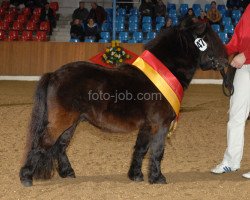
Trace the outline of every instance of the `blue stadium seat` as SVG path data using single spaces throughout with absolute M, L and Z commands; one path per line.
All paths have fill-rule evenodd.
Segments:
M 106 40 L 110 41 L 111 38 L 110 33 L 111 32 L 101 32 L 100 35 L 102 39 L 106 39 Z
M 222 10 L 226 10 L 226 6 L 223 4 L 219 4 L 218 6 L 217 4 L 217 8 L 220 12 Z
M 170 11 L 169 9 L 168 15 L 170 18 L 175 17 L 177 17 L 177 13 L 176 10 L 171 9 Z
M 222 25 L 224 26 L 233 24 L 232 23 L 232 21 L 230 17 L 223 17 L 222 20 Z
M 112 23 L 113 19 L 113 17 L 109 15 L 107 15 L 107 21 L 108 23 Z
M 138 23 L 129 23 L 129 27 L 128 28 L 129 32 L 133 32 L 138 31 Z
M 171 17 L 173 26 L 175 26 L 179 24 L 179 19 L 177 17 L 173 17 L 172 19 Z
M 142 32 L 148 32 L 152 31 L 152 24 L 150 23 L 143 23 L 142 26 Z
M 78 39 L 74 39 L 72 38 L 68 41 L 71 42 L 80 42 L 80 40 Z
M 131 8 L 129 14 L 130 15 L 137 15 L 138 17 L 139 13 L 139 10 L 136 8 Z
M 218 24 L 214 24 L 210 26 L 212 27 L 212 28 L 215 32 L 219 33 L 221 30 L 220 29 L 220 25 Z
M 109 40 L 104 39 L 100 39 L 99 42 L 100 43 L 109 43 Z
M 159 32 L 164 25 L 163 23 L 160 23 L 156 24 L 155 30 L 157 31 L 155 32 Z
M 94 39 L 86 38 L 85 38 L 84 42 L 91 43 L 95 42 L 94 41 Z
M 201 4 L 193 4 L 192 6 L 193 10 L 201 10 Z
M 138 23 L 139 21 L 139 19 L 137 15 L 131 15 L 129 18 L 129 23 Z
M 120 15 L 121 16 L 117 16 L 116 19 L 116 21 L 119 23 L 125 23 L 125 17 Z
M 183 16 L 187 13 L 189 6 L 188 8 L 188 4 L 180 4 L 180 9 L 179 11 L 182 17 Z
M 211 4 L 205 4 L 205 8 L 204 6 L 205 9 L 204 9 L 206 13 L 211 7 Z
M 111 24 L 109 23 L 103 23 L 101 27 L 101 31 L 106 32 L 111 31 Z
M 105 10 L 107 14 L 107 15 L 112 16 L 113 10 L 113 8 L 106 8 Z
M 236 26 L 238 23 L 240 19 L 234 19 L 233 25 Z
M 230 36 L 232 36 L 234 32 L 234 26 L 232 25 L 226 25 L 224 28 L 224 32 L 228 34 Z
M 235 21 L 236 19 L 239 20 L 242 14 L 240 10 L 233 10 L 232 13 L 232 17 Z
M 201 12 L 201 9 L 197 8 L 193 10 L 196 17 L 199 17 Z
M 161 16 L 157 16 L 156 19 L 156 23 L 165 23 L 165 18 Z
M 119 8 L 117 11 L 117 15 L 120 16 L 125 16 L 126 14 L 126 10 L 122 8 Z
M 227 10 L 221 10 L 219 11 L 223 19 L 223 17 L 228 17 L 228 13 Z
M 141 32 L 134 32 L 133 34 L 133 38 L 137 43 L 141 43 L 143 40 L 143 33 Z
M 127 32 L 120 32 L 119 34 L 119 38 L 120 42 L 124 43 L 128 42 L 129 38 L 129 33 Z
M 128 39 L 128 43 L 137 43 L 137 41 L 133 38 L 129 40 Z
M 149 16 L 144 16 L 142 20 L 142 23 L 152 23 L 152 18 Z
M 167 11 L 169 12 L 171 10 L 176 10 L 176 4 L 174 3 L 168 3 L 167 6 Z
M 125 30 L 125 27 L 124 23 L 118 22 L 116 22 L 116 30 L 117 32 L 121 32 Z
M 218 34 L 224 45 L 225 44 L 228 42 L 228 39 L 229 41 L 227 33 L 221 32 L 218 33 Z
M 148 32 L 147 35 L 146 39 L 149 40 L 151 40 L 155 38 L 156 36 L 156 32 Z

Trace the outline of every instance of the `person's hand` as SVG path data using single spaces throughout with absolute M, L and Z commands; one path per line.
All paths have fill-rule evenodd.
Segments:
M 236 55 L 231 62 L 231 65 L 236 68 L 241 68 L 244 64 L 246 60 L 246 58 L 244 54 L 245 53 L 241 53 L 237 55 Z

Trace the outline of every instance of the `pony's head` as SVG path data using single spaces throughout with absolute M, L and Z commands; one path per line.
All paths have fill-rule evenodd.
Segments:
M 228 66 L 228 61 L 225 47 L 217 34 L 216 34 L 208 23 L 199 22 L 199 21 L 192 19 L 187 20 L 183 26 L 181 23 L 181 28 L 182 28 L 187 31 L 189 31 L 192 35 L 193 41 L 198 51 L 198 64 L 202 70 L 209 70 L 211 69 L 216 70 L 220 70 L 227 66 Z

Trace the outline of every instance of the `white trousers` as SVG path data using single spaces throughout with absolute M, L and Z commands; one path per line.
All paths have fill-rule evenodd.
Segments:
M 230 100 L 229 119 L 227 126 L 227 148 L 224 155 L 223 164 L 235 168 L 240 168 L 240 164 L 242 159 L 243 154 L 244 140 L 244 136 L 245 124 L 250 111 L 250 65 L 243 65 L 241 69 L 237 69 L 234 80 L 234 94 L 232 95 Z

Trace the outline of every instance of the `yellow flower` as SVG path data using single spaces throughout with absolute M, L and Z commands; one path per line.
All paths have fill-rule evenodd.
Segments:
M 121 51 L 121 48 L 117 48 L 117 51 Z
M 107 54 L 109 51 L 109 49 L 106 49 Z
M 123 61 L 123 59 L 119 59 L 119 62 L 122 63 Z

